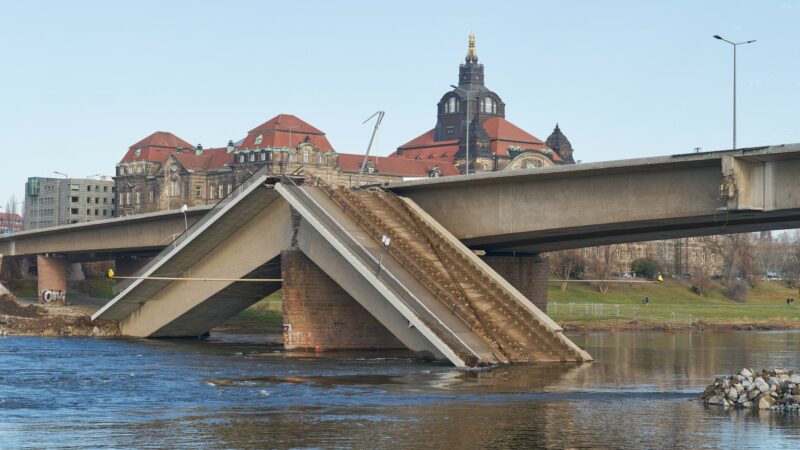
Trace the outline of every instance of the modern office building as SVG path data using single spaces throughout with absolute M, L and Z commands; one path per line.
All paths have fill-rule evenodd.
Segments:
M 113 178 L 108 177 L 76 179 L 31 177 L 26 184 L 25 191 L 24 226 L 26 230 L 37 229 L 114 217 L 116 213 L 115 200 L 115 190 Z

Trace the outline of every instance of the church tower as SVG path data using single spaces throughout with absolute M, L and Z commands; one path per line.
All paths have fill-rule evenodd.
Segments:
M 437 105 L 437 122 L 434 132 L 434 141 L 446 141 L 459 140 L 459 148 L 456 156 L 456 160 L 465 160 L 468 140 L 469 146 L 470 160 L 474 161 L 477 156 L 491 157 L 489 150 L 490 139 L 482 124 L 490 117 L 505 117 L 505 104 L 497 94 L 487 88 L 484 83 L 484 65 L 478 63 L 478 57 L 475 45 L 475 36 L 472 32 L 469 37 L 468 48 L 464 63 L 459 66 L 459 76 L 458 85 L 453 87 L 452 91 L 445 93 Z M 467 137 L 467 127 L 469 131 Z

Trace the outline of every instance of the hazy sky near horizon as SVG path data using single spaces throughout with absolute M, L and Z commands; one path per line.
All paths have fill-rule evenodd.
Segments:
M 800 142 L 800 0 L 752 1 L 670 1 L 380 2 L 324 1 L 282 2 L 252 1 L 0 1 L 0 165 L 0 206 L 13 194 L 21 200 L 26 178 L 64 172 L 73 177 L 113 173 L 127 147 L 156 130 L 170 131 L 192 143 L 219 147 L 277 114 L 292 113 L 324 131 L 339 152 L 364 153 L 372 126 L 360 123 L 379 109 L 387 113 L 377 139 L 377 154 L 384 155 L 435 125 L 437 100 L 457 81 L 458 67 L 465 56 L 469 31 L 476 32 L 479 61 L 485 65 L 486 83 L 507 103 L 506 118 L 544 140 L 557 122 L 573 144 L 576 158 L 585 162 L 653 156 L 731 147 L 732 95 L 732 51 L 729 45 L 712 38 L 715 33 L 736 41 L 758 39 L 738 50 L 738 147 Z

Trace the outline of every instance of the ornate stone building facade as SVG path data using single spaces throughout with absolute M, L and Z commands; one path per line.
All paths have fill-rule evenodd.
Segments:
M 530 168 L 574 163 L 571 145 L 558 126 L 545 143 L 506 119 L 506 105 L 499 95 L 485 86 L 484 65 L 478 63 L 474 34 L 470 34 L 465 63 L 459 66 L 458 85 L 443 95 L 437 105 L 437 121 L 435 127 L 401 146 L 391 156 L 396 158 L 435 161 L 443 166 L 454 166 L 461 173 L 466 173 L 469 158 L 469 173 Z
M 272 118 L 249 131 L 246 137 L 237 143 L 230 141 L 225 147 L 205 148 L 201 144 L 193 145 L 169 132 L 157 131 L 131 146 L 117 166 L 115 178 L 118 210 L 120 216 L 203 205 L 215 203 L 230 193 L 248 177 L 264 166 L 275 176 L 297 172 L 317 176 L 330 183 L 350 186 L 358 184 L 360 168 L 365 159 L 363 155 L 336 152 L 323 132 L 295 116 L 282 114 Z M 377 183 L 413 177 L 422 177 L 458 174 L 454 167 L 442 167 L 438 162 L 370 156 L 366 162 L 362 183 Z

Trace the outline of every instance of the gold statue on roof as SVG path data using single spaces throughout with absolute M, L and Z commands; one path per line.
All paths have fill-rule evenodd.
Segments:
M 475 35 L 471 32 L 469 36 L 469 45 L 468 52 L 465 59 L 467 63 L 477 63 L 478 57 L 475 48 Z

